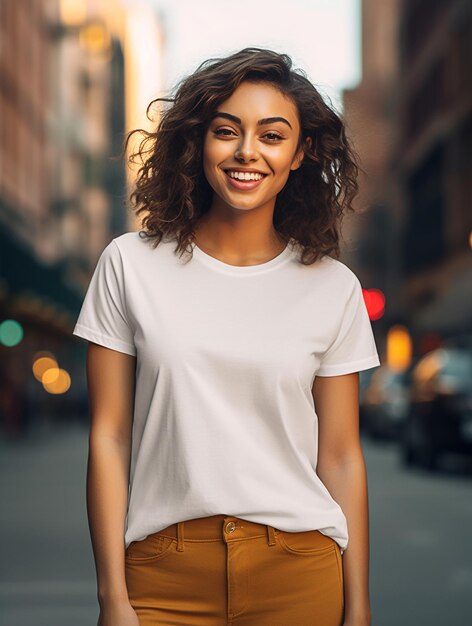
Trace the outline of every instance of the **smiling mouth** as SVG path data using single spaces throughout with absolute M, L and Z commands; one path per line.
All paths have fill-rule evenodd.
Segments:
M 251 190 L 259 186 L 263 180 L 267 177 L 267 174 L 256 172 L 239 172 L 232 170 L 225 170 L 225 175 L 230 185 L 235 188 L 241 190 Z
M 242 171 L 236 170 L 228 169 L 224 171 L 227 175 L 233 179 L 241 181 L 260 180 L 267 175 L 262 172 L 252 171 Z

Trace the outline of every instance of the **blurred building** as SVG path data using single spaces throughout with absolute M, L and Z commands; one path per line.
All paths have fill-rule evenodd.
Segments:
M 99 254 L 112 238 L 130 229 L 133 223 L 127 204 L 127 178 L 122 153 L 129 113 L 133 108 L 139 57 L 146 58 L 153 52 L 156 69 L 161 60 L 155 50 L 164 44 L 158 28 L 158 15 L 147 15 L 147 32 L 154 26 L 156 46 L 147 50 L 130 26 L 145 10 L 139 1 L 130 4 L 117 0 L 1 0 L 0 5 L 0 425 L 14 431 L 33 407 L 37 418 L 44 401 L 44 413 L 54 413 L 49 397 L 31 371 L 32 362 L 41 351 L 48 351 L 72 373 L 73 384 L 67 394 L 73 411 L 78 404 L 74 394 L 83 392 L 82 357 L 71 348 L 84 346 L 70 335 Z M 23 337 L 15 346 L 2 341 L 3 320 L 12 320 L 21 330 Z M 148 84 L 155 98 L 161 76 L 158 68 L 154 75 L 148 76 Z
M 122 154 L 126 132 L 138 126 L 147 126 L 145 112 L 150 100 L 158 95 L 163 79 L 162 61 L 164 41 L 158 15 L 147 2 L 136 0 L 132 3 L 121 0 L 59 0 L 56 30 L 57 51 L 53 73 L 57 75 L 55 136 L 59 149 L 56 153 L 55 221 L 62 222 L 61 240 L 68 252 L 69 277 L 79 288 L 82 295 L 87 286 L 99 255 L 112 238 L 134 227 L 134 216 L 128 209 L 128 171 Z M 143 91 L 148 99 L 143 102 Z
M 54 229 L 50 223 L 49 213 L 53 195 L 52 148 L 49 132 L 53 111 L 52 96 L 49 86 L 49 66 L 53 45 L 46 3 L 32 1 L 20 2 L 6 0 L 0 3 L 0 254 L 0 281 L 2 314 L 7 302 L 11 307 L 22 303 L 26 306 L 33 296 L 32 291 L 24 292 L 32 287 L 36 294 L 43 293 L 45 306 L 48 299 L 66 307 L 74 304 L 75 298 L 52 263 L 56 255 Z M 37 305 L 34 313 L 41 315 Z
M 447 336 L 472 331 L 472 257 L 471 244 L 472 222 L 472 75 L 470 68 L 472 53 L 472 3 L 468 0 L 404 0 L 402 4 L 400 33 L 399 114 L 399 138 L 396 150 L 399 177 L 404 196 L 403 253 L 403 270 L 406 282 L 406 303 L 412 329 L 420 342 L 422 337 L 435 332 Z
M 472 173 L 471 140 L 472 86 L 470 70 L 472 31 L 472 3 L 468 0 L 389 0 L 379 3 L 374 0 L 364 0 L 362 9 L 363 75 L 361 84 L 355 89 L 344 92 L 344 108 L 348 126 L 365 170 L 359 177 L 361 188 L 355 207 L 361 212 L 352 220 L 351 231 L 355 244 L 347 252 L 367 284 L 380 288 L 386 295 L 385 316 L 377 322 L 385 333 L 394 323 L 404 323 L 412 334 L 416 353 L 420 354 L 447 337 L 472 331 L 472 259 L 471 244 L 472 222 Z
M 69 330 L 81 298 L 80 282 L 75 279 L 81 269 L 85 276 L 95 260 L 101 245 L 113 235 L 126 229 L 125 188 L 124 166 L 119 158 L 125 127 L 124 100 L 124 67 L 122 46 L 105 19 L 110 14 L 116 22 L 119 2 L 102 14 L 82 15 L 80 25 L 67 22 L 73 17 L 64 7 L 78 7 L 80 2 L 64 3 L 53 0 L 27 0 L 20 2 L 6 0 L 1 3 L 0 96 L 1 131 L 0 152 L 0 200 L 1 276 L 4 296 L 2 303 L 14 312 L 18 303 L 36 301 L 34 319 L 50 329 L 52 321 L 56 321 L 55 330 Z M 41 315 L 48 306 L 56 311 L 58 315 Z
M 23 2 L 5 0 L 0 3 L 0 322 L 11 319 L 23 333 L 23 338 L 12 346 L 3 335 L 0 344 L 0 422 L 10 433 L 19 430 L 29 417 L 28 401 L 37 391 L 31 371 L 32 354 L 41 346 L 41 337 L 50 336 L 46 342 L 49 349 L 56 349 L 71 322 L 71 312 L 77 305 L 78 296 L 68 284 L 61 267 L 55 260 L 58 256 L 54 224 L 50 221 L 50 212 L 53 195 L 52 144 L 50 136 L 50 126 L 54 115 L 49 69 L 54 43 L 50 27 L 50 3 L 27 0 Z
M 401 303 L 398 296 L 400 292 L 399 237 L 401 222 L 398 181 L 394 174 L 394 157 L 398 72 L 397 48 L 399 7 L 400 0 L 363 0 L 361 12 L 362 53 L 360 84 L 355 88 L 343 91 L 343 105 L 348 133 L 360 158 L 359 193 L 354 202 L 355 214 L 346 216 L 346 229 L 350 242 L 342 254 L 349 264 L 356 269 L 364 288 L 378 288 L 387 296 L 385 314 L 373 324 L 378 344 L 382 345 L 381 336 L 387 332 L 389 326 L 401 319 L 402 312 Z

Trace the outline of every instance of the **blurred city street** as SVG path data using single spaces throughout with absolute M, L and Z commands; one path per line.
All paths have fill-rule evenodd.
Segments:
M 1 626 L 95 626 L 98 613 L 92 552 L 87 525 L 85 503 L 85 472 L 87 460 L 87 431 L 78 424 L 71 428 L 56 429 L 12 446 L 1 444 L 0 465 L 3 540 L 0 585 Z M 453 458 L 436 474 L 428 474 L 422 470 L 406 471 L 400 467 L 395 443 L 378 444 L 365 439 L 363 445 L 369 479 L 371 550 L 371 591 L 374 626 L 469 626 L 472 612 L 472 548 L 469 536 L 472 525 L 472 474 L 469 468 Z
M 374 626 L 470 626 L 472 622 L 472 349 L 472 75 L 470 65 L 472 34 L 471 0 L 331 0 L 242 3 L 230 18 L 209 0 L 51 0 L 0 0 L 0 532 L 2 539 L 0 566 L 0 626 L 96 626 L 98 614 L 95 572 L 87 519 L 86 491 L 89 397 L 86 378 L 86 342 L 72 333 L 100 255 L 113 239 L 143 226 L 130 201 L 138 169 L 128 158 L 138 145 L 136 135 L 125 147 L 125 139 L 135 129 L 154 132 L 161 119 L 158 101 L 170 103 L 180 80 L 207 59 L 255 45 L 287 53 L 340 114 L 360 165 L 357 194 L 343 224 L 339 259 L 358 277 L 382 366 L 360 372 L 360 425 L 369 481 L 370 523 L 370 589 Z M 182 151 L 188 142 L 188 132 L 178 126 Z M 311 203 L 312 218 L 320 211 L 315 201 Z
M 95 573 L 87 525 L 85 501 L 85 474 L 87 459 L 87 435 L 83 427 L 55 428 L 12 446 L 1 443 L 0 467 L 3 543 L 1 565 L 0 604 L 0 625 L 5 626 L 53 626 L 57 625 L 80 626 L 94 625 L 98 615 L 95 588 Z

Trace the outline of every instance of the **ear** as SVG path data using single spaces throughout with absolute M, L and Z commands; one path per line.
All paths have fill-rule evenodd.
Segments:
M 312 142 L 311 137 L 307 137 L 304 144 L 297 153 L 294 158 L 292 163 L 291 170 L 295 170 L 299 168 L 301 165 L 303 161 L 305 154 L 305 148 L 307 144 L 311 149 Z

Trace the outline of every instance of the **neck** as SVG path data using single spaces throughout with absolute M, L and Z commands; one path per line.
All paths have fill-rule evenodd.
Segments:
M 194 233 L 194 240 L 197 246 L 206 252 L 225 262 L 241 265 L 263 263 L 275 257 L 285 249 L 287 243 L 274 228 L 272 224 L 258 224 L 253 220 L 239 220 L 233 221 L 221 220 L 205 215 L 198 223 Z

